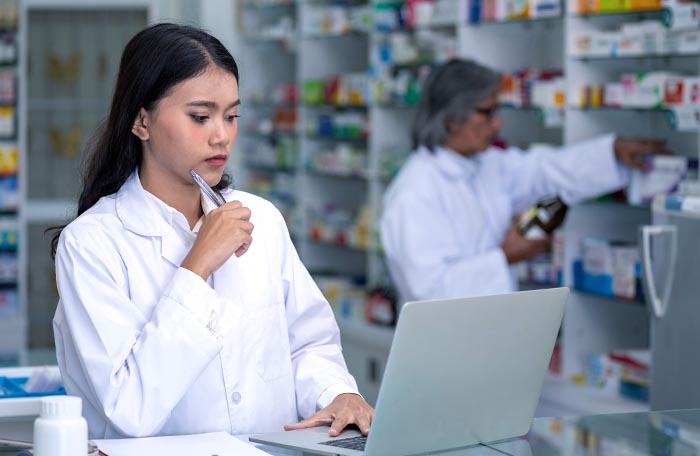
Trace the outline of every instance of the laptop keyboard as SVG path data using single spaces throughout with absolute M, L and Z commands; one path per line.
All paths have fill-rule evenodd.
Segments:
M 343 439 L 339 439 L 330 441 L 322 442 L 319 444 L 325 445 L 342 448 L 356 450 L 360 451 L 364 451 L 367 438 L 366 436 L 357 436 Z

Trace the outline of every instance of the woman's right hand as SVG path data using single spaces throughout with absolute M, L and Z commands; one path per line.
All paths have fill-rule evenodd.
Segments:
M 251 212 L 249 208 L 243 206 L 241 202 L 236 200 L 227 203 L 209 212 L 205 217 L 193 246 L 183 261 L 181 266 L 199 275 L 205 280 L 234 254 L 239 257 L 247 251 L 252 242 L 253 225 L 250 221 Z
M 514 223 L 510 228 L 506 234 L 501 247 L 509 264 L 513 264 L 530 259 L 546 251 L 551 245 L 551 237 L 530 239 L 523 236 L 519 231 L 518 223 Z

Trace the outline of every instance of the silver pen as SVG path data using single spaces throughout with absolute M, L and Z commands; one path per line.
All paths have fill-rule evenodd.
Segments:
M 201 177 L 197 172 L 191 169 L 190 173 L 194 180 L 209 199 L 218 207 L 219 207 L 226 203 L 223 197 L 212 189 Z

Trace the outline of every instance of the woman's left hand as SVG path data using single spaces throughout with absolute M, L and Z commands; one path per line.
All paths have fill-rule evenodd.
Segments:
M 330 424 L 329 436 L 334 437 L 340 434 L 343 429 L 350 424 L 356 424 L 364 436 L 368 435 L 374 412 L 373 408 L 359 395 L 348 393 L 339 395 L 326 407 L 307 418 L 295 424 L 285 425 L 284 429 L 288 431 Z
M 646 139 L 616 138 L 614 142 L 614 149 L 617 160 L 630 167 L 645 170 L 648 168 L 649 164 L 648 156 L 652 154 L 657 155 L 666 155 L 671 153 L 665 147 L 665 141 L 661 140 Z

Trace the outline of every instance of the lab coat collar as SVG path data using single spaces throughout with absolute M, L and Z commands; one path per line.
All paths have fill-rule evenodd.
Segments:
M 147 193 L 141 184 L 137 168 L 118 191 L 116 199 L 116 211 L 125 228 L 141 236 L 151 236 L 162 237 L 161 252 L 163 257 L 176 266 L 180 265 L 190 248 L 182 242 L 182 237 L 178 235 L 173 226 L 173 215 L 176 211 Z M 205 215 L 214 208 L 214 204 L 203 197 L 201 202 Z M 197 232 L 200 225 L 199 222 L 193 231 Z
M 448 148 L 442 147 L 438 147 L 434 149 L 435 161 L 439 169 L 448 176 L 456 180 L 463 179 L 470 179 L 474 177 L 478 171 L 480 164 L 480 154 L 473 157 L 465 157 L 460 155 L 456 152 Z M 426 148 L 425 152 L 430 153 Z
M 173 223 L 173 216 L 177 211 L 159 200 L 154 196 L 148 193 L 142 186 L 139 177 L 137 168 L 117 192 L 116 207 L 117 213 L 127 229 L 143 236 L 161 236 L 163 232 L 163 222 L 170 227 Z M 200 191 L 202 208 L 205 216 L 217 206 Z M 163 217 L 153 217 L 154 213 L 159 214 Z M 192 231 L 197 232 L 198 224 Z
M 171 220 L 164 218 L 162 212 L 152 199 L 148 197 L 140 182 L 137 168 L 129 177 L 119 190 L 116 197 L 116 212 L 126 229 L 143 236 L 163 236 L 165 228 L 170 226 Z

